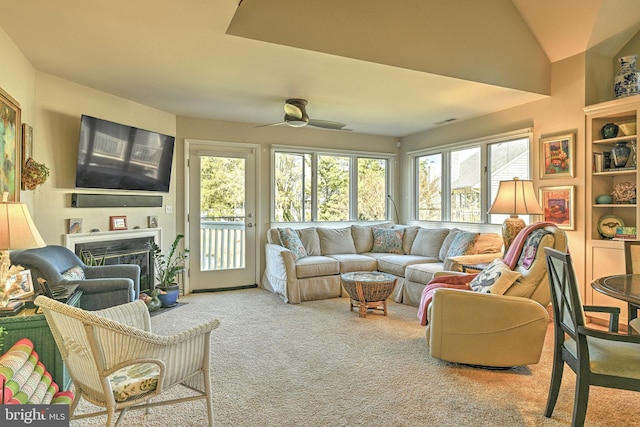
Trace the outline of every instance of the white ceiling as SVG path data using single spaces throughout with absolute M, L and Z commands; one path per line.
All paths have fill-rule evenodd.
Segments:
M 640 4 L 639 0 L 447 0 L 446 16 L 453 24 L 446 23 L 437 11 L 446 3 L 435 0 L 405 0 L 391 3 L 387 0 L 268 0 L 119 0 L 99 1 L 67 0 L 0 0 L 0 25 L 36 69 L 178 115 L 262 124 L 282 121 L 284 100 L 292 96 L 309 99 L 307 110 L 311 118 L 344 122 L 353 132 L 400 137 L 431 128 L 437 122 L 451 118 L 467 119 L 547 97 L 548 91 L 528 87 L 512 72 L 521 61 L 536 61 L 534 69 L 545 70 L 551 63 L 591 49 L 612 57 L 640 28 Z M 448 52 L 472 52 L 489 58 L 485 61 L 459 59 L 438 51 L 438 45 L 445 46 Z M 423 24 L 424 34 L 402 34 L 407 22 Z M 528 37 L 536 43 L 537 49 L 518 50 Z M 447 29 L 432 37 L 428 30 L 441 25 Z M 371 38 L 362 28 L 387 36 L 381 39 Z M 506 67 L 500 61 L 512 55 L 512 66 Z M 429 8 L 429 16 L 416 16 L 418 12 Z M 538 87 L 549 87 L 542 77 Z M 260 132 L 270 132 L 271 127 L 263 127 Z M 493 25 L 498 33 L 490 34 Z

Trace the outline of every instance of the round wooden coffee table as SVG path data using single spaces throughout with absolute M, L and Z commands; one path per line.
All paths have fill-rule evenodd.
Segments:
M 387 299 L 393 291 L 397 282 L 397 278 L 389 273 L 375 272 L 355 272 L 345 273 L 341 275 L 342 284 L 344 288 L 350 296 L 350 312 L 355 307 L 359 307 L 359 317 L 366 317 L 368 309 L 380 310 L 384 312 L 385 317 L 387 314 Z

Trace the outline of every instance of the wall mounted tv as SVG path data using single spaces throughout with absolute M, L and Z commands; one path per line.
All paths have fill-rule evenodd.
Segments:
M 168 192 L 170 181 L 175 137 L 120 124 L 82 114 L 77 163 L 76 180 L 76 188 L 108 189 L 117 190 L 134 190 Z

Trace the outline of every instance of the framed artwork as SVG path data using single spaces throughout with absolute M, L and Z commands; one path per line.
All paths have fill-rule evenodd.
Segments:
M 541 156 L 541 179 L 570 177 L 574 177 L 574 171 L 575 157 L 574 153 L 575 137 L 573 133 L 563 135 L 544 138 L 540 140 L 541 144 L 540 148 Z
M 31 274 L 30 270 L 22 270 L 15 275 L 11 277 L 12 282 L 11 286 L 15 289 L 11 294 L 10 299 L 22 299 L 34 295 L 34 288 Z
M 75 234 L 82 233 L 82 218 L 69 218 L 68 234 Z
M 158 226 L 158 217 L 154 215 L 155 216 L 149 216 L 148 219 L 148 227 L 151 228 L 157 228 Z
M 0 150 L 3 160 L 0 170 L 0 182 L 2 197 L 3 201 L 7 195 L 6 201 L 19 201 L 20 195 L 21 167 L 20 153 L 21 149 L 21 111 L 18 102 L 9 95 L 4 90 L 0 89 L 0 124 Z
M 110 216 L 110 230 L 127 230 L 127 220 L 126 216 Z
M 555 187 L 539 187 L 539 199 L 544 212 L 543 217 L 543 221 L 551 222 L 557 225 L 559 229 L 572 230 L 576 229 L 574 219 L 575 215 L 574 196 L 574 186 L 557 186 Z
M 22 127 L 22 144 L 21 149 L 22 168 L 26 167 L 26 163 L 28 159 L 33 157 L 33 127 L 23 122 Z M 27 190 L 26 185 L 22 182 L 21 187 L 22 190 Z

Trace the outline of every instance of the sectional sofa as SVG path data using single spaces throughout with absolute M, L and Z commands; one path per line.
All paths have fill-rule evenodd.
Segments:
M 398 277 L 398 283 L 391 297 L 395 302 L 418 306 L 423 288 L 437 271 L 462 271 L 462 265 L 489 263 L 494 259 L 502 256 L 502 237 L 496 233 L 477 233 L 457 229 L 394 225 L 390 222 L 372 225 L 353 225 L 341 228 L 311 227 L 294 230 L 290 228 L 271 228 L 268 232 L 265 250 L 266 266 L 262 282 L 262 287 L 281 296 L 285 302 L 296 304 L 305 301 L 339 297 L 346 294 L 341 285 L 340 274 L 353 271 L 382 271 Z

